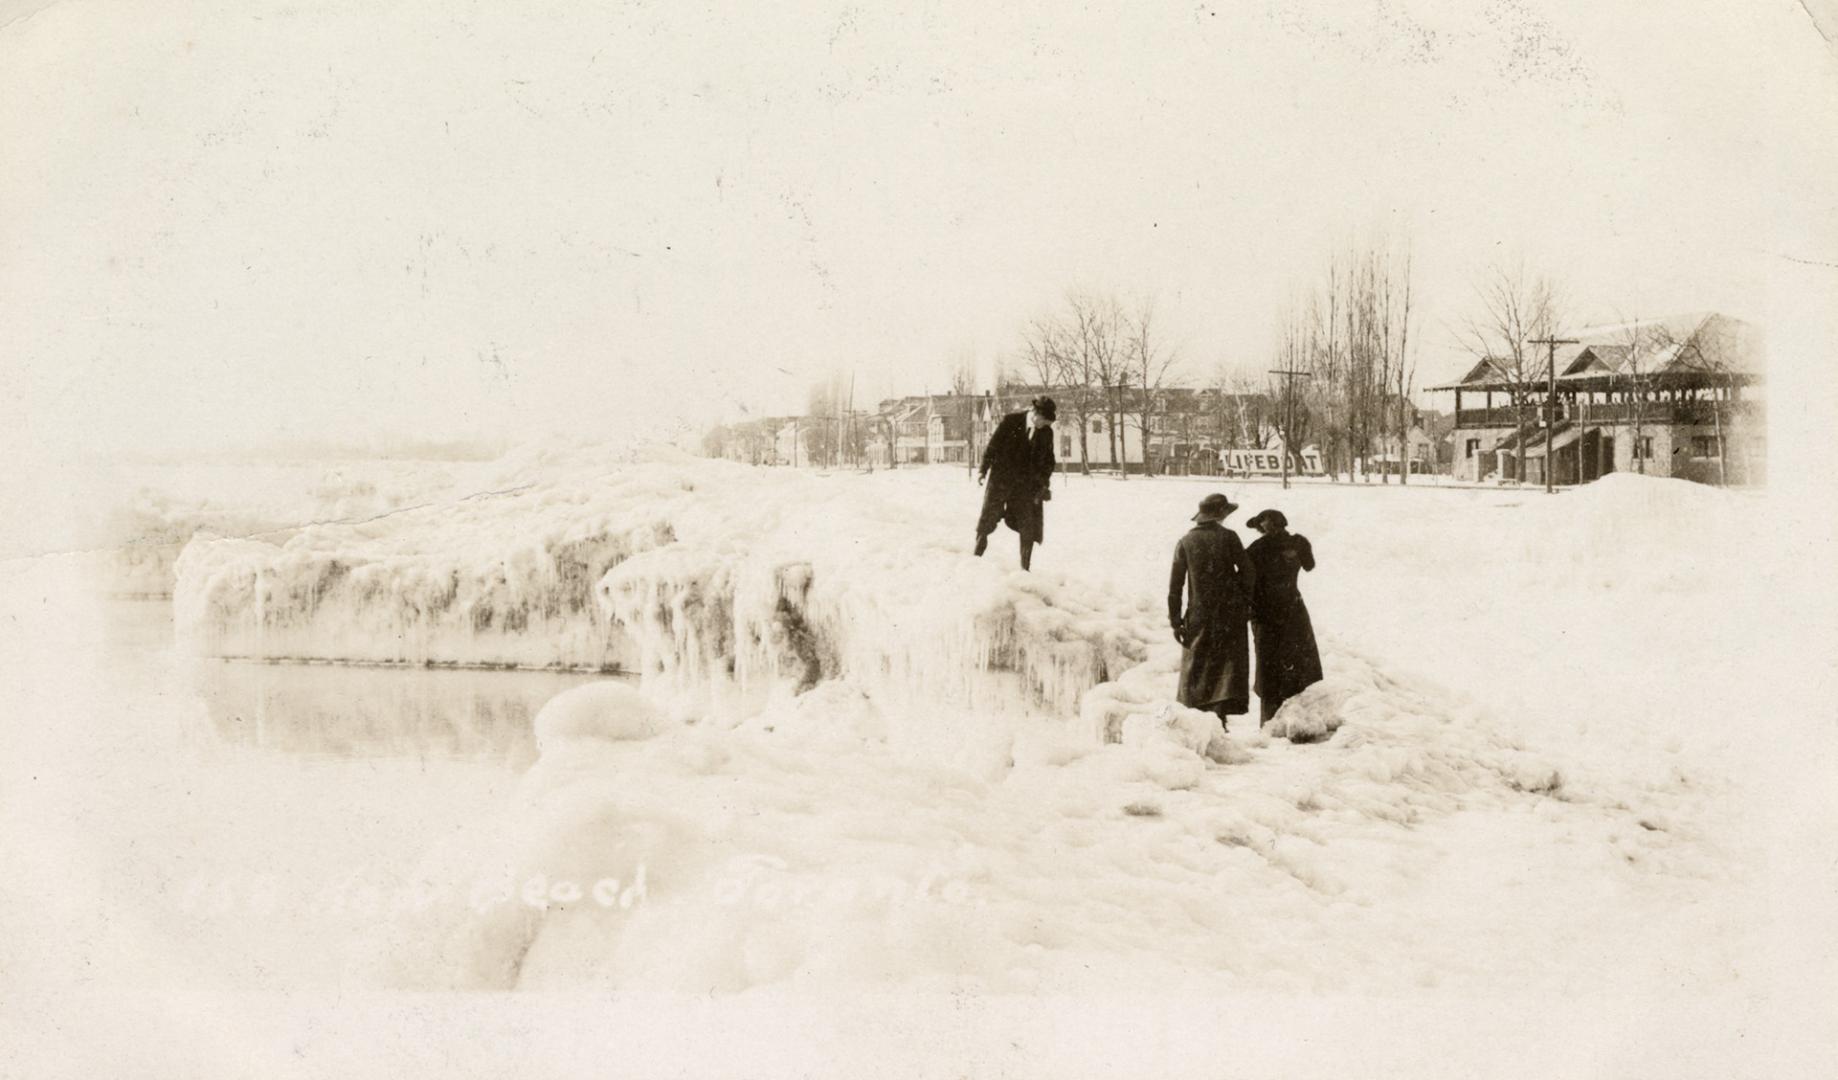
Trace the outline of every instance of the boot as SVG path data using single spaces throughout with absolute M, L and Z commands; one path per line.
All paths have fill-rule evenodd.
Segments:
M 985 552 L 987 544 L 987 534 L 981 534 L 979 533 L 976 538 L 973 554 L 980 558 Z
M 1030 570 L 1031 554 L 1033 547 L 1033 543 L 1023 540 L 1020 546 L 1020 562 L 1021 568 L 1025 571 Z

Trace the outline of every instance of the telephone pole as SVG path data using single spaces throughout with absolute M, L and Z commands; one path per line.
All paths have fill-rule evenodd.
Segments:
M 1545 344 L 1548 348 L 1548 388 L 1546 408 L 1544 473 L 1546 494 L 1554 493 L 1554 480 L 1553 435 L 1556 417 L 1556 388 L 1555 347 L 1559 344 L 1579 344 L 1578 339 L 1564 339 L 1548 336 L 1529 340 L 1529 344 Z M 1523 456 L 1523 446 L 1519 451 Z
M 1289 490 L 1289 465 L 1292 434 L 1294 430 L 1294 378 L 1299 377 L 1312 378 L 1312 372 L 1296 369 L 1270 369 L 1268 373 L 1284 377 L 1284 426 L 1281 433 L 1283 444 L 1280 463 L 1282 489 Z

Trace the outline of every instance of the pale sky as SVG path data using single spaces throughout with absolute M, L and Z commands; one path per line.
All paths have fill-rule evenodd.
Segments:
M 1470 282 L 1491 260 L 1518 255 L 1562 282 L 1577 324 L 1710 308 L 1768 323 L 1784 273 L 1819 283 L 1838 262 L 1838 55 L 1796 0 L 1520 0 L 1122 5 L 1111 11 L 1048 4 L 736 5 L 720 14 L 678 3 L 119 3 L 66 0 L 0 28 L 0 421 L 24 452 L 212 449 L 273 439 L 614 434 L 679 415 L 694 420 L 795 409 L 809 383 L 834 368 L 856 372 L 858 401 L 943 387 L 950 358 L 968 350 L 987 371 L 1070 286 L 1152 295 L 1195 383 L 1221 361 L 1264 370 L 1283 299 L 1321 274 L 1333 245 L 1382 232 L 1416 252 L 1420 384 L 1445 381 L 1467 365 L 1449 330 L 1474 308 Z

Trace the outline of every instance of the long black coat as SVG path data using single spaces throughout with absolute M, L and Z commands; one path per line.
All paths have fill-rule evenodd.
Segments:
M 1255 584 L 1255 572 L 1237 533 L 1215 521 L 1196 524 L 1176 545 L 1170 579 L 1168 603 L 1170 622 L 1185 636 L 1177 701 L 1189 707 L 1210 708 L 1223 703 L 1225 714 L 1240 714 L 1248 712 L 1249 644 L 1246 623 L 1250 613 L 1250 600 Z
M 977 528 L 979 536 L 993 531 L 997 523 L 1005 522 L 1026 541 L 1041 542 L 1044 537 L 1043 503 L 1050 498 L 1050 482 L 1055 466 L 1051 425 L 1029 432 L 1026 412 L 1006 414 L 993 431 L 980 462 L 980 475 L 987 478 L 983 504 Z
M 1250 545 L 1248 553 L 1257 575 L 1252 598 L 1252 616 L 1257 658 L 1255 685 L 1265 719 L 1271 718 L 1283 702 L 1324 677 L 1310 615 L 1297 586 L 1298 572 L 1314 570 L 1315 560 L 1309 540 L 1299 535 L 1283 532 L 1261 537 Z

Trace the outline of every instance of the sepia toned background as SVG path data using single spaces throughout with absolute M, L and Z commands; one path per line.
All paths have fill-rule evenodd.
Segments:
M 100 545 L 123 463 L 233 458 L 285 448 L 504 447 L 542 437 L 680 439 L 711 424 L 797 409 L 813 381 L 851 373 L 863 399 L 942 388 L 962 357 L 989 378 L 1031 320 L 1076 286 L 1155 298 L 1169 336 L 1193 363 L 1270 367 L 1281 308 L 1349 240 L 1408 244 L 1419 276 L 1421 384 L 1452 380 L 1473 361 L 1458 334 L 1479 274 L 1505 258 L 1560 276 L 1580 322 L 1696 310 L 1728 311 L 1767 328 L 1770 484 L 1754 527 L 1801 552 L 1808 592 L 1832 588 L 1832 422 L 1838 411 L 1838 14 L 1828 2 L 1191 3 L 1129 7 L 789 4 L 760 8 L 568 3 L 65 3 L 0 4 L 0 560 Z M 1221 1067 L 1259 1076 L 1374 1059 L 1388 1075 L 1581 1075 L 1674 1075 L 1689 1062 L 1739 1075 L 1816 1075 L 1833 1050 L 1818 991 L 1833 959 L 1830 737 L 1801 730 L 1757 732 L 1779 740 L 1777 999 L 1751 1003 L 1745 1047 L 1693 1041 L 1729 1018 L 1731 1003 L 1681 998 L 1596 1007 L 1547 999 L 1455 1002 L 1252 996 L 1234 1002 L 1114 1000 L 876 1003 L 786 998 L 725 1008 L 677 1000 L 228 997 L 183 986 L 127 986 L 75 967 L 57 988 L 0 975 L 8 1023 L 58 1035 L 0 1072 L 66 1076 L 111 1060 L 179 1076 L 188 1055 L 253 1063 L 262 1075 L 486 1074 L 463 1062 L 496 1059 L 501 1076 L 552 1066 L 942 1075 L 1216 1074 Z M 9 672 L 8 742 L 61 692 L 59 671 Z M 1833 689 L 1829 624 L 1797 635 L 1810 698 Z M 16 794 L 35 781 L 23 740 L 6 773 Z M 71 941 L 72 964 L 107 951 Z

